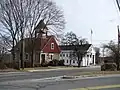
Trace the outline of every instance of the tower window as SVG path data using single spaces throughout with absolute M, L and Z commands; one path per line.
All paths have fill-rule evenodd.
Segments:
M 51 49 L 54 49 L 54 43 L 51 43 Z

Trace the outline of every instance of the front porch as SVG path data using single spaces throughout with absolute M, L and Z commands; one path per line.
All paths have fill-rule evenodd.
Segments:
M 43 52 L 39 53 L 41 52 L 36 52 L 35 57 L 35 58 L 34 62 L 35 60 L 34 64 L 38 64 L 39 63 L 40 64 L 47 63 L 55 59 L 59 60 L 59 54 L 57 53 L 45 53 Z

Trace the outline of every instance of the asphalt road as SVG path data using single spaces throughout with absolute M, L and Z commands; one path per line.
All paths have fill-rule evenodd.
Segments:
M 88 89 L 86 88 L 93 87 L 99 87 L 100 85 L 100 89 L 93 89 L 96 90 L 120 90 L 120 75 L 114 76 L 93 77 L 82 77 L 75 80 L 70 80 L 60 79 L 59 75 L 60 76 L 67 75 L 71 75 L 72 73 L 81 72 L 89 72 L 98 71 L 101 69 L 99 68 L 91 68 L 87 67 L 87 68 L 78 69 L 68 70 L 47 71 L 37 72 L 22 72 L 18 73 L 0 74 L 0 90 L 94 90 L 92 89 Z M 107 85 L 109 85 L 109 87 L 107 88 L 101 88 L 104 87 Z M 115 88 L 112 88 L 113 87 Z
M 120 90 L 120 76 L 111 76 L 107 77 L 101 77 L 89 78 L 91 77 L 87 78 L 83 78 L 75 80 L 40 80 L 36 79 L 30 80 L 20 80 L 8 81 L 0 82 L 0 90 Z M 87 89 L 87 87 L 97 87 L 95 86 L 99 87 L 97 86 L 106 87 L 104 86 L 109 85 L 108 89 L 107 87 L 106 89 Z M 117 87 L 111 88 L 112 85 L 119 85 L 119 87 Z M 83 88 L 85 89 L 80 89 L 82 88 Z M 79 89 L 77 89 L 78 87 Z
M 90 67 L 86 67 L 86 68 L 79 69 L 67 70 L 61 70 L 49 71 L 35 72 L 25 72 L 15 73 L 9 74 L 11 73 L 7 74 L 0 74 L 0 82 L 5 81 L 19 80 L 32 79 L 37 79 L 44 78 L 53 77 L 67 75 L 71 75 L 72 73 L 81 72 L 86 72 L 90 71 L 90 72 L 94 71 L 98 71 L 101 69 L 98 67 L 94 68 Z

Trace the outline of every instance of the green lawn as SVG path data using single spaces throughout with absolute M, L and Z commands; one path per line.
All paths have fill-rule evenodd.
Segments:
M 120 74 L 120 71 L 95 71 L 91 72 L 77 72 L 70 75 L 75 76 L 79 76 L 83 75 L 92 76 L 96 76 L 100 75 L 98 76 L 107 75 L 116 74 Z
M 50 67 L 37 67 L 33 68 L 24 68 L 24 71 L 33 70 L 38 70 L 49 69 L 53 69 Z M 21 68 L 20 70 L 22 70 Z
M 120 85 L 118 84 L 118 85 L 95 86 L 95 87 L 77 88 L 77 89 L 72 89 L 72 90 L 106 90 L 106 89 L 109 90 L 109 89 L 112 89 L 113 90 L 113 89 L 116 90 L 115 88 L 120 88 Z M 119 90 L 117 89 L 117 90 Z

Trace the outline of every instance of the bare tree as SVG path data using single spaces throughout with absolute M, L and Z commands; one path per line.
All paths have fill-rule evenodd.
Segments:
M 80 67 L 82 61 L 84 56 L 84 55 L 88 52 L 82 48 L 86 47 L 83 45 L 87 45 L 85 44 L 89 45 L 87 40 L 83 38 L 79 38 L 81 39 L 78 39 L 78 41 L 77 45 L 74 45 L 74 49 L 73 56 L 77 57 L 78 63 L 78 67 Z
M 10 46 L 9 45 L 7 41 L 9 41 L 8 37 L 9 38 L 10 37 L 4 36 L 1 35 L 0 38 L 0 63 L 4 63 L 4 61 L 3 61 L 5 56 L 9 51 L 8 50 Z M 6 39 L 7 39 L 7 40 L 6 41 Z
M 95 58 L 96 62 L 94 63 L 99 64 L 100 62 L 100 57 L 99 59 L 100 53 L 100 48 L 96 47 L 94 48 L 96 53 L 95 56 Z
M 117 70 L 119 70 L 120 60 L 119 62 L 119 57 L 120 51 L 119 53 L 118 45 L 116 44 L 112 41 L 111 40 L 108 44 L 104 44 L 103 46 L 104 50 L 105 48 L 110 57 L 112 57 L 114 62 L 115 62 L 117 66 Z
M 31 42 L 29 46 L 30 46 L 32 55 L 31 56 L 32 68 L 34 64 L 33 63 L 33 55 L 35 52 L 34 53 L 36 39 L 32 39 L 35 38 L 36 38 L 38 37 L 34 35 L 36 34 L 34 33 L 38 33 L 41 34 L 38 38 L 41 38 L 42 34 L 42 31 L 43 33 L 46 29 L 47 31 L 44 33 L 48 32 L 49 34 L 53 34 L 57 36 L 60 34 L 60 33 L 64 28 L 65 23 L 63 13 L 60 8 L 58 8 L 54 2 L 47 0 L 39 0 L 35 2 L 33 1 L 35 0 L 33 0 L 29 3 L 30 5 L 28 6 L 31 6 L 31 12 L 28 14 L 30 14 L 29 17 L 30 18 L 28 22 L 29 26 L 28 24 L 28 37 L 31 38 L 29 42 Z M 34 2 L 34 7 L 33 5 Z M 40 42 L 41 44 L 41 41 Z
M 62 45 L 66 45 L 71 46 L 71 47 L 73 50 L 74 51 L 70 52 L 70 58 L 73 59 L 77 59 L 78 63 L 78 66 L 79 68 L 83 59 L 83 57 L 87 52 L 82 49 L 85 47 L 82 47 L 86 44 L 88 44 L 88 41 L 86 39 L 81 37 L 77 37 L 77 35 L 76 34 L 72 32 L 68 32 L 68 34 L 67 32 L 63 38 L 62 39 L 61 45 L 62 43 Z
M 15 31 L 12 24 L 13 22 L 12 23 L 13 18 L 11 16 L 11 11 L 9 7 L 11 6 L 7 4 L 9 3 L 1 2 L 3 3 L 0 3 L 1 17 L 2 17 L 0 21 L 1 21 L 1 23 L 5 26 L 3 27 L 7 29 L 7 31 L 2 30 L 2 34 L 4 32 L 10 35 L 12 39 L 13 44 L 12 42 L 12 44 L 14 49 L 15 44 L 15 40 L 16 32 L 18 31 Z M 15 56 L 13 51 L 12 55 L 13 53 L 13 59 L 14 61 L 14 56 Z
M 78 39 L 77 35 L 71 31 L 69 32 L 68 32 L 62 37 L 61 44 L 64 45 L 75 45 L 79 42 Z
M 9 35 L 12 41 L 12 47 L 13 63 L 14 64 L 13 67 L 15 64 L 15 46 L 19 40 L 16 38 L 19 37 L 22 39 L 23 39 L 24 33 L 25 28 L 27 19 L 25 17 L 26 14 L 25 13 L 23 10 L 23 6 L 24 8 L 27 6 L 23 5 L 24 1 L 22 0 L 16 0 L 18 1 L 14 0 L 6 0 L 1 3 L 0 4 L 1 15 L 1 19 L 0 21 L 4 27 L 5 28 L 1 28 L 4 30 L 1 30 L 1 33 L 5 32 L 4 33 L 8 35 Z M 21 37 L 19 36 L 17 35 L 21 35 Z
M 55 3 L 49 0 L 6 0 L 1 3 L 0 2 L 1 17 L 2 17 L 0 21 L 4 27 L 4 29 L 0 31 L 3 32 L 10 36 L 10 37 L 12 41 L 12 47 L 13 61 L 15 61 L 15 49 L 14 51 L 15 45 L 19 42 L 17 41 L 21 40 L 21 48 L 22 60 L 21 60 L 22 62 L 24 58 L 23 54 L 24 50 L 23 39 L 24 39 L 26 34 L 28 34 L 29 38 L 35 38 L 35 28 L 41 20 L 44 20 L 45 26 L 46 27 L 51 31 L 48 31 L 48 32 L 56 34 L 58 36 L 60 31 L 61 32 L 64 28 L 65 24 L 63 13 L 59 7 L 57 7 Z

